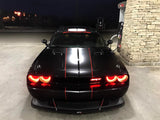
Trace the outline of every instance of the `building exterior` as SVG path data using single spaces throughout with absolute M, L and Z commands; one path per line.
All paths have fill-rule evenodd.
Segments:
M 125 62 L 129 64 L 130 65 L 160 65 L 160 0 L 128 0 L 127 3 L 126 8 L 124 21 L 124 25 L 122 41 L 122 46 L 121 51 L 120 53 Z

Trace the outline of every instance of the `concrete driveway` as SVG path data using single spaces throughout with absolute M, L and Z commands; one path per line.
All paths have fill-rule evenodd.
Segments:
M 31 96 L 29 94 L 27 90 L 26 83 L 26 76 L 27 72 L 33 61 L 45 46 L 42 44 L 38 43 L 44 37 L 48 39 L 52 34 L 40 33 L 42 34 L 32 33 L 31 34 L 27 33 L 27 38 L 25 33 L 13 36 L 12 34 L 0 35 L 0 78 L 0 120 L 60 120 L 160 120 L 160 94 L 159 90 L 160 82 L 160 67 L 135 67 L 127 66 L 131 78 L 129 91 L 127 93 L 124 97 L 126 103 L 123 107 L 115 109 L 111 109 L 104 112 L 80 115 L 65 114 L 47 111 L 43 110 L 39 110 L 32 108 L 30 104 L 31 100 Z M 16 44 L 12 42 L 11 38 L 15 38 Z M 16 37 L 18 40 L 20 41 L 16 41 Z M 37 42 L 33 39 L 37 39 Z M 21 43 L 20 38 L 22 41 Z M 25 38 L 22 37 L 25 36 Z

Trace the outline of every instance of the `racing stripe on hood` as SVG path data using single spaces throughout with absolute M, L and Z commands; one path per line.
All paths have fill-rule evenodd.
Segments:
M 89 55 L 90 59 L 90 61 L 91 73 L 92 79 L 93 77 L 93 69 L 92 60 L 90 48 L 88 48 Z
M 93 69 L 92 60 L 90 48 L 88 48 L 89 55 L 90 59 L 91 73 L 92 79 L 93 77 Z M 93 99 L 93 88 L 91 88 L 91 99 Z
M 65 57 L 65 78 L 68 77 L 91 77 L 93 76 L 93 72 L 92 63 L 90 49 L 86 48 L 66 48 Z
M 79 48 L 79 57 L 80 71 L 80 77 L 91 77 L 92 75 L 92 73 L 91 70 L 92 72 L 91 67 L 90 57 L 89 53 L 88 48 Z
M 78 60 L 77 49 L 79 48 L 67 48 L 66 51 L 67 51 L 65 57 L 66 58 L 65 61 L 65 78 L 68 77 L 77 77 L 78 75 L 78 71 L 79 73 L 78 68 Z
M 67 49 L 66 47 L 65 56 L 65 79 L 66 77 L 66 68 L 67 56 Z

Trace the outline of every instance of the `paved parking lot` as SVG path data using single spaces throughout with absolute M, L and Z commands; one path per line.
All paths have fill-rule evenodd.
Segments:
M 36 33 L 10 34 L 4 33 L 0 35 L 0 94 L 0 120 L 13 120 L 11 119 L 18 120 L 160 120 L 160 94 L 159 90 L 160 82 L 160 67 L 139 67 L 127 66 L 131 78 L 129 91 L 127 93 L 124 97 L 126 103 L 123 107 L 116 109 L 111 109 L 104 112 L 80 115 L 65 114 L 40 110 L 32 108 L 30 104 L 31 98 L 27 90 L 26 83 L 26 75 L 29 68 L 32 62 L 45 46 L 38 42 L 43 38 L 49 39 L 52 34 L 44 33 L 40 34 Z M 12 42 L 12 37 L 16 41 Z

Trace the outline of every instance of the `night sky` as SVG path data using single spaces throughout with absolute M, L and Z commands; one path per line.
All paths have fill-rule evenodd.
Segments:
M 32 13 L 37 13 L 38 15 L 49 16 L 53 16 L 63 21 L 66 19 L 69 21 L 70 20 L 72 20 L 82 22 L 87 22 L 96 23 L 96 18 L 100 17 L 104 17 L 105 19 L 105 23 L 109 25 L 110 24 L 118 24 L 115 22 L 118 22 L 118 18 L 119 12 L 117 8 L 117 4 L 122 1 L 125 1 L 123 0 L 2 0 L 0 4 L 0 9 L 7 10 L 18 10 L 27 12 Z

